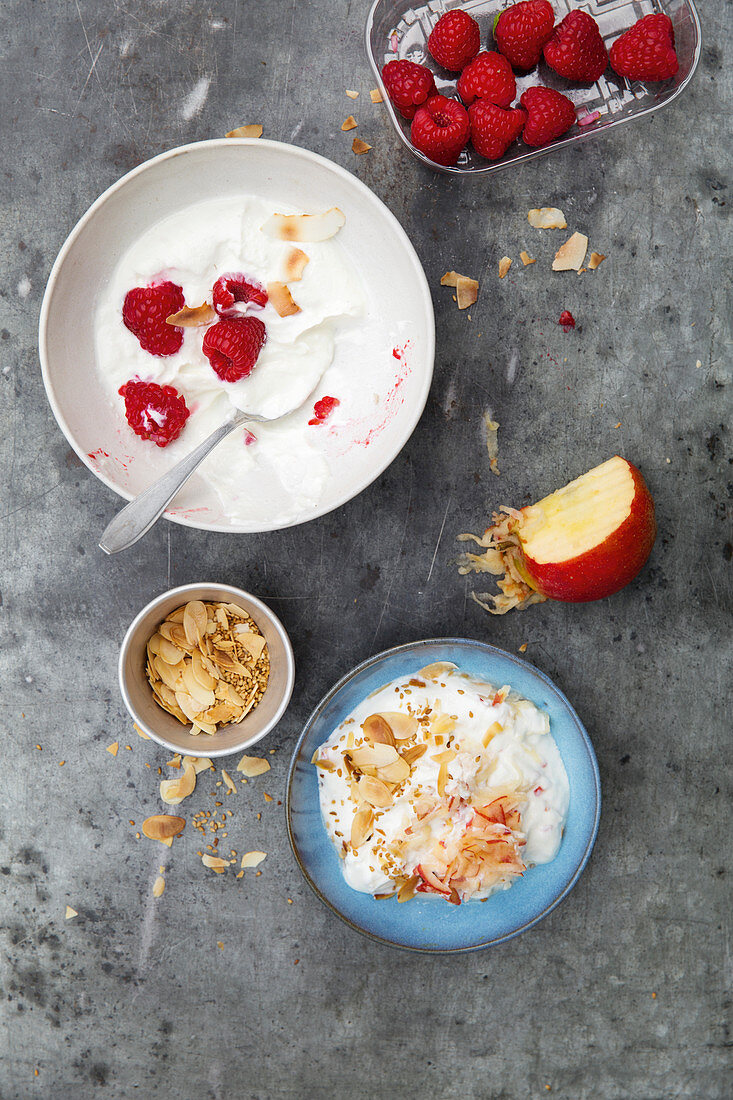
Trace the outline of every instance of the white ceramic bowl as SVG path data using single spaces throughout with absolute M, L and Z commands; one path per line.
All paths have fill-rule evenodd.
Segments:
M 275 727 L 285 713 L 293 691 L 295 672 L 293 652 L 287 633 L 276 615 L 261 601 L 245 591 L 225 584 L 210 583 L 185 585 L 163 593 L 142 609 L 130 626 L 123 641 L 119 658 L 119 683 L 124 702 L 134 722 L 155 741 L 172 751 L 195 756 L 219 757 L 240 751 L 258 742 Z M 266 640 L 270 657 L 270 674 L 266 690 L 259 704 L 241 722 L 224 727 L 214 735 L 201 734 L 194 736 L 175 718 L 162 709 L 155 701 L 146 676 L 146 643 L 159 625 L 172 611 L 192 600 L 229 602 L 242 607 L 256 623 Z
M 337 240 L 361 277 L 368 304 L 356 338 L 338 341 L 334 366 L 368 382 L 372 370 L 394 381 L 404 373 L 387 416 L 373 404 L 374 384 L 369 388 L 359 440 L 346 439 L 342 453 L 329 458 L 332 473 L 321 500 L 284 523 L 265 513 L 246 524 L 234 522 L 215 493 L 199 475 L 194 475 L 167 511 L 167 517 L 190 527 L 229 532 L 266 531 L 316 518 L 347 502 L 373 481 L 399 453 L 421 417 L 431 383 L 434 357 L 434 315 L 428 285 L 417 255 L 398 221 L 367 187 L 344 169 L 310 151 L 273 141 L 226 139 L 202 142 L 171 150 L 139 166 L 106 191 L 85 213 L 61 249 L 50 276 L 41 311 L 39 335 L 40 359 L 48 398 L 59 425 L 81 460 L 107 485 L 127 500 L 138 494 L 166 470 L 165 451 L 137 439 L 126 424 L 122 404 L 112 406 L 95 371 L 94 318 L 96 298 L 132 240 L 166 216 L 199 201 L 247 193 L 310 212 L 337 205 L 347 217 Z M 391 356 L 394 346 L 408 346 L 402 363 Z M 263 484 L 265 501 L 270 487 Z

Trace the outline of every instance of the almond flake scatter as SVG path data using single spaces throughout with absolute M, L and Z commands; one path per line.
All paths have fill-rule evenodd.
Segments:
M 106 750 L 108 752 L 116 758 L 119 748 L 119 742 L 114 742 L 108 746 Z
M 286 284 L 278 281 L 267 283 L 267 293 L 270 301 L 280 317 L 284 317 L 296 314 L 302 311 L 294 300 L 290 291 Z
M 250 778 L 260 775 L 270 770 L 270 765 L 267 759 L 244 755 L 240 760 L 237 766 L 237 771 Z
M 147 838 L 161 841 L 165 841 L 179 835 L 185 827 L 185 819 L 172 815 L 153 815 L 143 821 L 142 832 Z
M 266 857 L 266 852 L 256 850 L 243 854 L 240 865 L 242 869 L 254 867 L 258 866 Z
M 576 231 L 556 252 L 552 265 L 552 271 L 579 270 L 584 260 L 588 245 L 588 237 Z
M 165 889 L 165 880 L 160 874 L 155 880 L 152 891 L 154 897 L 159 898 L 163 893 Z
M 221 858 L 217 856 L 212 856 L 204 853 L 201 858 L 204 866 L 214 871 L 215 873 L 220 874 L 224 873 L 229 865 L 234 861 Z
M 606 257 L 606 256 L 597 252 L 593 251 L 591 254 L 588 264 L 589 270 L 596 270 Z
M 263 128 L 261 124 L 248 124 L 236 128 L 230 131 L 226 135 L 227 138 L 258 138 L 262 136 Z
M 294 247 L 289 252 L 285 261 L 285 282 L 295 282 L 301 280 L 306 267 L 310 261 L 308 255 L 300 249 Z
M 533 228 L 546 229 L 551 229 L 558 228 L 563 229 L 567 227 L 567 223 L 563 211 L 557 208 L 541 208 L 528 211 L 528 219 L 529 223 Z
M 234 782 L 226 770 L 222 769 L 222 777 L 226 785 L 230 792 L 236 793 L 237 788 Z
M 464 276 L 460 276 L 457 282 L 457 302 L 459 310 L 463 310 L 473 305 L 477 300 L 479 285 L 478 281 Z
M 73 918 L 77 916 L 78 912 L 70 906 L 68 904 L 65 909 L 65 919 L 68 920 Z
M 316 242 L 330 239 L 345 225 L 345 216 L 339 208 L 334 207 L 322 213 L 314 214 L 286 215 L 275 213 L 261 226 L 261 231 L 271 238 L 302 243 Z
M 134 728 L 137 733 L 139 737 L 145 740 L 151 740 L 150 736 L 144 731 L 135 723 L 133 723 Z
M 371 150 L 372 146 L 359 138 L 354 138 L 352 145 L 352 152 L 356 155 L 362 155 Z
M 167 805 L 177 805 L 190 795 L 194 791 L 196 784 L 196 771 L 190 763 L 183 770 L 183 775 L 174 779 L 160 781 L 160 797 Z
M 499 262 L 499 278 L 502 279 L 507 275 L 512 265 L 512 259 L 504 255 Z
M 166 318 L 166 324 L 179 327 L 196 327 L 210 324 L 217 316 L 214 308 L 205 301 L 200 306 L 194 307 L 184 306 L 182 309 Z
M 374 104 L 382 103 L 383 99 L 382 95 L 379 89 L 371 89 L 369 95 L 370 93 L 371 102 Z
M 357 122 L 353 115 L 349 115 L 343 123 L 340 129 L 345 132 L 353 129 L 357 127 Z
M 346 96 L 351 99 L 355 99 L 359 97 L 359 92 L 354 90 L 346 89 L 345 92 Z
M 257 625 L 245 610 L 234 604 L 192 601 L 170 614 L 159 626 L 147 644 L 147 674 L 156 702 L 184 725 L 191 723 L 191 734 L 215 734 L 219 726 L 241 721 L 260 701 L 265 692 L 269 675 L 269 653 L 264 639 Z M 205 757 L 203 767 L 211 767 L 211 762 Z M 194 785 L 197 768 L 192 766 Z
M 524 267 L 535 263 L 537 261 L 531 257 L 526 251 L 520 251 L 520 258 Z

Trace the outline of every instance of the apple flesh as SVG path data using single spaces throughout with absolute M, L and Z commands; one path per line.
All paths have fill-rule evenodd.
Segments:
M 529 587 L 547 598 L 567 602 L 585 602 L 604 598 L 620 590 L 638 574 L 649 556 L 656 536 L 656 526 L 653 499 L 639 470 L 621 456 L 615 456 L 538 502 L 522 509 L 514 532 L 519 541 L 519 552 L 514 564 Z

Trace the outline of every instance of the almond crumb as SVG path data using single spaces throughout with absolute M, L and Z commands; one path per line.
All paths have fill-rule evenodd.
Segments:
M 346 89 L 345 92 L 346 96 L 352 99 L 357 99 L 360 93 L 354 90 Z
M 528 647 L 528 643 L 523 643 L 519 648 L 519 652 L 523 653 L 526 652 L 526 651 Z
M 165 888 L 165 880 L 160 874 L 156 879 L 154 883 L 152 892 L 154 897 L 156 898 L 160 897 L 163 893 Z
M 357 122 L 353 115 L 349 115 L 341 125 L 341 130 L 345 132 L 353 129 L 357 127 Z
M 370 93 L 371 102 L 374 104 L 382 103 L 383 99 L 382 95 L 379 89 L 371 89 L 369 95 Z
M 262 136 L 263 128 L 261 124 L 248 124 L 236 128 L 226 133 L 226 138 L 258 138 Z
M 68 920 L 73 918 L 77 916 L 78 912 L 74 909 L 71 906 L 67 905 L 65 911 L 65 919 Z
M 117 753 L 119 749 L 119 742 L 115 741 L 107 747 L 106 751 L 115 757 L 116 757 Z
M 352 150 L 355 155 L 362 155 L 371 150 L 372 146 L 358 138 L 354 138 L 352 145 Z
M 524 267 L 535 263 L 537 261 L 531 257 L 526 251 L 520 251 L 520 258 Z
M 595 270 L 603 261 L 606 257 L 605 255 L 594 251 L 591 254 L 588 264 L 588 268 L 591 270 Z
M 509 270 L 512 265 L 512 259 L 504 255 L 499 262 L 499 278 L 502 279 L 508 274 Z
M 273 800 L 272 796 L 271 796 L 265 792 L 264 793 L 264 798 L 266 802 L 272 802 Z

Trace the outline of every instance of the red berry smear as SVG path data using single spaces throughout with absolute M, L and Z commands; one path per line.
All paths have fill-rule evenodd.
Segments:
M 392 60 L 382 68 L 382 78 L 391 100 L 403 117 L 411 121 L 418 107 L 437 92 L 432 72 L 424 66 L 405 60 Z
M 558 321 L 558 325 L 562 326 L 566 333 L 572 329 L 574 329 L 576 324 L 575 320 L 571 312 L 565 309 L 561 314 Z
M 117 391 L 124 397 L 126 418 L 131 428 L 141 439 L 153 441 L 157 446 L 163 448 L 176 439 L 180 434 L 190 413 L 183 397 L 176 389 L 168 385 L 162 386 L 153 382 L 144 382 L 138 378 L 129 380 Z
M 308 421 L 308 425 L 315 425 L 320 424 L 327 420 L 336 408 L 340 405 L 340 401 L 335 397 L 325 396 L 317 401 L 314 406 L 314 417 Z
M 429 52 L 438 64 L 451 71 L 460 71 L 476 56 L 480 48 L 480 30 L 476 21 L 463 10 L 458 9 L 447 12 L 439 18 L 428 39 L 427 46 Z
M 248 376 L 254 367 L 267 336 L 265 325 L 260 319 L 252 316 L 225 318 L 208 328 L 204 336 L 202 348 L 214 371 L 221 380 L 227 382 L 235 382 Z
M 213 305 L 215 310 L 220 316 L 228 314 L 236 303 L 243 302 L 262 308 L 268 303 L 268 296 L 264 287 L 257 281 L 241 273 L 229 273 L 221 276 L 213 286 Z
M 183 329 L 166 324 L 166 318 L 182 309 L 185 304 L 182 288 L 169 280 L 156 283 L 152 283 L 145 287 L 136 287 L 128 291 L 124 301 L 122 313 L 125 326 L 136 336 L 143 350 L 160 357 L 169 356 L 179 351 L 183 343 Z
M 461 152 L 468 140 L 470 133 L 469 117 L 465 107 L 456 100 L 440 95 L 435 95 L 417 110 L 411 126 L 411 139 L 414 146 L 436 163 L 448 166 L 455 165 Z

